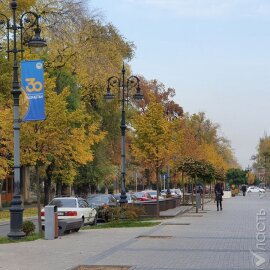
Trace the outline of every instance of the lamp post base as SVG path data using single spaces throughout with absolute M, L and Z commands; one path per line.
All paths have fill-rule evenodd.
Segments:
M 21 195 L 14 195 L 11 203 L 10 212 L 10 231 L 7 236 L 12 239 L 17 240 L 15 239 L 19 239 L 25 236 L 25 234 L 22 230 L 23 218 L 23 213 L 24 209 L 22 205 Z
M 126 192 L 123 190 L 122 190 L 119 202 L 121 206 L 127 203 L 128 202 L 127 199 Z

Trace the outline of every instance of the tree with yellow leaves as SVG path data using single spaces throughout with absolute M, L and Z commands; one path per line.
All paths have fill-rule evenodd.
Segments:
M 252 171 L 248 171 L 247 174 L 247 181 L 248 185 L 254 185 L 255 181 L 255 175 Z
M 69 93 L 66 88 L 62 93 L 58 94 L 54 91 L 55 84 L 53 79 L 46 77 L 45 91 L 46 107 L 46 120 L 39 122 L 28 122 L 22 124 L 21 133 L 21 157 L 23 165 L 42 166 L 46 167 L 51 166 L 52 174 L 52 179 L 47 179 L 49 182 L 53 179 L 61 179 L 61 181 L 68 184 L 72 183 L 76 174 L 76 169 L 78 165 L 86 163 L 93 160 L 92 146 L 103 138 L 105 134 L 99 131 L 99 127 L 98 123 L 93 122 L 91 118 L 85 111 L 83 106 L 74 111 L 69 111 L 68 108 L 67 98 Z
M 133 119 L 132 124 L 135 130 L 135 135 L 133 140 L 132 149 L 133 154 L 137 160 L 143 163 L 147 167 L 155 171 L 156 176 L 156 180 L 157 190 L 159 190 L 159 176 L 160 168 L 164 165 L 169 152 L 170 132 L 171 122 L 168 121 L 164 114 L 164 108 L 162 104 L 155 102 L 153 95 L 147 109 L 144 113 L 135 115 Z M 159 215 L 159 207 L 157 207 L 157 215 Z M 157 197 L 157 205 L 158 203 L 158 195 Z

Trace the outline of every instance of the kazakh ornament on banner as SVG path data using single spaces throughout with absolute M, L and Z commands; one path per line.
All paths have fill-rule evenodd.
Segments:
M 29 61 L 21 61 L 21 83 L 23 94 L 27 95 L 26 96 L 27 104 L 27 110 L 22 120 L 23 122 L 28 121 L 45 120 L 45 113 L 44 90 L 44 60 L 31 60 Z

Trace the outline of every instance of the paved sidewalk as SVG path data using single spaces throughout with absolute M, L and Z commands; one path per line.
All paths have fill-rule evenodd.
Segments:
M 40 240 L 32 242 L 0 245 L 0 269 L 11 270 L 30 270 L 35 269 L 66 270 L 78 265 L 129 265 L 138 270 L 229 270 L 233 269 L 242 270 L 258 269 L 254 263 L 261 263 L 261 257 L 254 258 L 254 254 L 259 254 L 266 259 L 269 259 L 270 249 L 269 241 L 270 231 L 270 217 L 268 213 L 264 216 L 265 229 L 263 232 L 266 238 L 264 242 L 264 251 L 259 251 L 256 236 L 259 230 L 263 230 L 262 223 L 258 226 L 257 213 L 270 212 L 269 204 L 270 200 L 270 193 L 262 199 L 256 193 L 245 197 L 241 196 L 224 200 L 224 208 L 223 212 L 217 212 L 214 203 L 205 204 L 205 209 L 197 214 L 194 210 L 171 219 L 164 220 L 162 224 L 153 228 L 124 228 L 83 231 L 65 236 L 53 241 Z M 262 269 L 270 269 L 269 265 L 261 264 Z
M 173 209 L 169 209 L 165 211 L 161 211 L 160 213 L 160 217 L 174 217 L 185 213 L 186 212 L 190 211 L 193 207 L 194 206 L 181 206 L 177 207 Z

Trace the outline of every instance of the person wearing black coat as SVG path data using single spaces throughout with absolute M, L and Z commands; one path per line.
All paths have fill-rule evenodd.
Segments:
M 219 208 L 222 212 L 222 196 L 224 195 L 223 190 L 222 184 L 219 181 L 217 184 L 216 182 L 215 189 L 215 197 L 217 204 L 217 211 L 219 211 Z
M 243 197 L 244 196 L 246 195 L 247 187 L 246 185 L 242 185 L 241 189 L 243 193 Z

